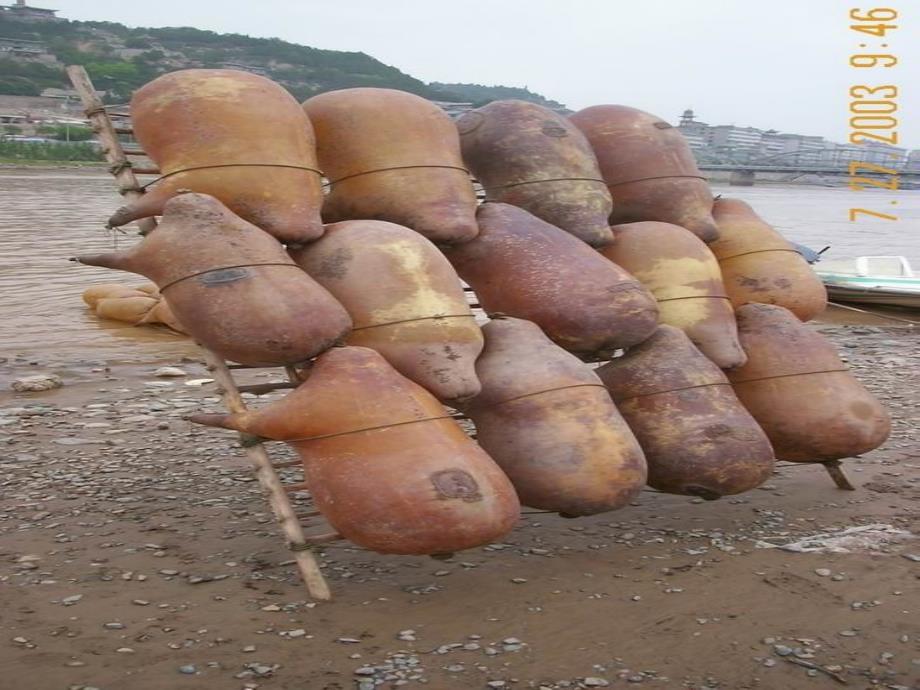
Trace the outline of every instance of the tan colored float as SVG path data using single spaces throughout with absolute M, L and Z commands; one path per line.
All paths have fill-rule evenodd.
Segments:
M 833 345 L 818 332 L 799 321 L 793 313 L 780 306 L 752 303 L 738 308 L 737 315 L 740 337 L 749 359 L 746 365 L 729 373 L 729 377 L 739 398 L 763 428 L 773 445 L 777 459 L 800 462 L 828 461 L 853 456 L 873 450 L 885 442 L 890 432 L 890 418 L 881 403 L 855 379 L 840 359 Z
M 626 272 L 571 235 L 514 206 L 492 202 L 481 205 L 477 214 L 481 232 L 475 240 L 445 250 L 446 255 L 462 278 L 472 287 L 487 314 L 499 313 L 533 321 L 555 342 L 567 350 L 586 353 L 632 346 L 649 336 L 657 324 L 657 306 L 651 294 Z
M 471 171 L 485 189 L 487 199 L 517 206 L 594 246 L 609 244 L 613 239 L 608 220 L 612 209 L 612 202 L 590 145 L 584 135 L 566 117 L 538 104 L 517 100 L 502 100 L 493 102 L 464 114 L 457 122 L 463 156 Z
M 476 199 L 471 181 L 462 161 L 458 134 L 449 116 L 436 105 L 420 97 L 403 91 L 375 88 L 355 88 L 327 92 L 308 99 L 303 105 L 315 128 L 319 161 L 332 185 L 322 211 L 327 222 L 364 219 L 385 220 L 409 227 L 439 244 L 452 244 L 472 239 L 477 233 L 475 218 Z
M 102 318 L 121 321 L 135 325 L 165 325 L 176 332 L 185 333 L 185 331 L 172 312 L 169 306 L 154 284 L 147 283 L 134 289 L 120 284 L 106 283 L 94 285 L 84 290 L 82 297 L 85 303 L 94 310 L 96 314 Z
M 601 253 L 634 276 L 656 297 L 660 322 L 681 328 L 707 357 L 724 370 L 743 364 L 747 360 L 738 340 L 733 307 L 725 292 L 717 260 L 704 243 L 683 227 L 666 223 L 649 221 L 614 226 L 615 243 L 601 249 Z
M 101 283 L 92 285 L 84 290 L 82 294 L 82 299 L 87 306 L 94 308 L 101 299 L 110 299 L 124 296 L 129 297 L 158 294 L 158 290 L 154 284 L 148 283 L 134 288 L 118 283 Z
M 479 443 L 510 477 L 524 506 L 557 512 L 569 518 L 620 509 L 634 499 L 646 482 L 646 468 L 642 450 L 599 379 L 588 366 L 550 341 L 535 323 L 503 316 L 485 325 L 486 347 L 476 366 L 483 387 L 482 394 L 463 407 L 475 424 Z
M 711 500 L 753 489 L 768 479 L 773 469 L 773 451 L 765 434 L 739 401 L 722 371 L 697 350 L 681 329 L 662 324 L 651 338 L 596 370 L 644 450 L 649 470 L 649 484 L 656 489 L 670 493 L 692 495 Z
M 140 88 L 132 97 L 131 112 L 135 135 L 149 157 L 158 164 L 162 176 L 146 194 L 117 211 L 108 222 L 116 227 L 137 219 L 161 214 L 165 203 L 181 190 L 205 193 L 218 198 L 234 212 L 284 242 L 301 243 L 318 238 L 323 231 L 320 215 L 322 193 L 312 127 L 296 101 L 284 88 L 267 78 L 237 70 L 193 69 L 167 73 Z
M 324 237 L 292 253 L 294 260 L 344 305 L 355 323 L 347 343 L 373 348 L 381 354 L 401 373 L 444 401 L 464 400 L 476 395 L 480 389 L 474 364 L 483 346 L 483 337 L 466 300 L 459 277 L 446 259 L 429 240 L 405 227 L 382 221 L 343 221 L 327 226 Z
M 824 311 L 827 303 L 826 289 L 818 276 L 806 261 L 782 235 L 758 217 L 748 204 L 740 200 L 723 198 L 715 202 L 713 212 L 720 231 L 720 238 L 709 246 L 719 261 L 727 293 L 736 307 L 749 303 L 777 304 L 790 310 L 803 321 L 808 321 Z
M 655 115 L 622 105 L 597 105 L 582 110 L 570 116 L 573 123 L 585 134 L 593 149 L 613 200 L 613 210 L 610 220 L 614 225 L 643 221 L 656 221 L 672 223 L 687 228 L 705 242 L 710 242 L 719 235 L 711 214 L 713 198 L 707 182 L 698 168 L 689 145 L 679 130 Z
M 342 339 L 349 332 L 351 321 L 346 311 L 331 295 L 298 267 L 274 238 L 236 216 L 213 197 L 192 193 L 179 195 L 167 203 L 160 226 L 129 251 L 77 257 L 83 263 L 139 273 L 154 281 L 168 300 L 173 312 L 192 337 L 227 360 L 253 365 L 291 364 L 310 359 Z
M 239 430 L 292 444 L 303 460 L 306 481 L 316 506 L 335 529 L 352 542 L 378 552 L 400 554 L 444 554 L 475 547 L 500 538 L 512 529 L 519 515 L 519 503 L 509 480 L 479 446 L 471 440 L 435 399 L 421 387 L 398 374 L 378 353 L 365 347 L 336 347 L 318 358 L 304 383 L 282 400 L 256 411 L 233 415 L 192 415 L 193 422 Z

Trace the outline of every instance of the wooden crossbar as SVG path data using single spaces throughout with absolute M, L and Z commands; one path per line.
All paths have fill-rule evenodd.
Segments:
M 302 577 L 310 594 L 316 600 L 331 600 L 331 592 L 321 572 L 317 561 L 309 546 L 313 540 L 305 537 L 301 523 L 289 499 L 284 485 L 278 476 L 262 443 L 249 441 L 251 437 L 241 435 L 241 444 L 260 484 L 267 496 L 273 512 L 286 538 Z M 225 362 L 207 348 L 202 348 L 206 364 L 221 390 L 221 397 L 228 411 L 232 413 L 244 413 L 247 408 Z

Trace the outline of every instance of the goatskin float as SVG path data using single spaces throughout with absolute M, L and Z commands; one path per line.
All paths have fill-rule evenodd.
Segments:
M 748 363 L 728 374 L 738 397 L 763 428 L 773 445 L 778 459 L 799 462 L 835 460 L 868 452 L 884 443 L 890 432 L 890 418 L 884 407 L 847 369 L 834 347 L 823 335 L 804 324 L 790 311 L 780 306 L 752 303 L 738 308 L 737 315 L 741 343 L 748 355 Z
M 483 326 L 487 346 L 475 366 L 483 386 L 482 393 L 463 407 L 475 424 L 479 443 L 509 476 L 524 506 L 557 512 L 570 518 L 618 509 L 633 500 L 646 482 L 646 465 L 641 448 L 611 400 L 604 385 L 587 365 L 549 340 L 535 323 L 503 316 Z
M 193 422 L 233 429 L 292 444 L 303 461 L 306 482 L 315 505 L 335 530 L 353 543 L 384 554 L 447 554 L 498 540 L 511 530 L 519 516 L 519 501 L 509 480 L 487 454 L 447 415 L 443 406 L 424 389 L 397 373 L 379 353 L 365 347 L 337 347 L 318 357 L 305 382 L 286 397 L 259 410 L 231 415 L 192 415 Z
M 130 250 L 76 258 L 82 263 L 138 273 L 155 282 L 187 333 L 225 359 L 257 366 L 298 363 L 319 354 L 341 340 L 350 330 L 351 320 L 343 306 L 293 262 L 279 241 L 231 212 L 216 199 L 202 194 L 184 193 L 166 203 L 161 224 Z
M 319 162 L 330 181 L 331 189 L 324 203 L 323 216 L 327 222 L 361 219 L 385 220 L 409 227 L 439 244 L 451 244 L 472 239 L 478 233 L 475 221 L 476 198 L 472 183 L 462 161 L 458 133 L 450 117 L 434 103 L 413 94 L 397 90 L 376 88 L 354 88 L 325 92 L 309 99 L 302 104 L 315 128 Z
M 483 346 L 483 337 L 470 309 L 458 276 L 448 261 L 430 241 L 408 228 L 384 221 L 342 221 L 328 226 L 324 236 L 318 241 L 292 252 L 292 257 L 306 272 L 330 292 L 347 309 L 355 325 L 347 340 L 348 344 L 369 347 L 379 352 L 401 373 L 422 386 L 442 401 L 457 401 L 473 397 L 480 391 L 474 363 Z
M 590 145 L 584 135 L 565 117 L 541 105 L 519 100 L 501 100 L 466 113 L 457 120 L 463 158 L 484 189 L 487 200 L 513 204 L 594 246 L 602 246 L 613 240 L 608 221 L 612 208 L 612 202 Z
M 634 276 L 653 294 L 658 303 L 660 322 L 681 328 L 701 351 L 722 369 L 729 369 L 743 364 L 746 358 L 738 339 L 733 307 L 724 290 L 718 262 L 704 243 L 683 227 L 667 223 L 648 221 L 614 226 L 615 243 L 600 249 L 601 253 Z
M 217 69 L 190 69 L 166 73 L 140 88 L 131 99 L 131 113 L 135 136 L 148 156 L 159 166 L 161 178 L 146 193 L 115 212 L 108 223 L 115 227 L 136 219 L 162 214 L 165 203 L 181 190 L 213 195 L 238 215 L 286 243 L 301 243 L 318 238 L 323 231 L 320 213 L 323 197 L 311 123 L 295 99 L 280 85 L 264 77 L 242 71 Z
M 766 481 L 774 469 L 774 455 L 768 438 L 735 395 L 723 372 L 697 349 L 681 329 L 662 324 L 649 339 L 596 370 L 642 447 L 648 464 L 649 484 L 660 491 L 697 496 L 709 500 L 750 490 Z
M 481 232 L 475 240 L 444 250 L 462 279 L 472 287 L 485 311 L 491 314 L 499 313 L 533 321 L 555 342 L 569 351 L 587 353 L 636 345 L 650 335 L 657 323 L 658 311 L 654 298 L 636 279 L 578 239 L 523 210 L 508 204 L 489 202 L 480 206 L 477 215 Z
M 782 235 L 761 219 L 747 203 L 740 200 L 723 198 L 714 203 L 714 215 L 720 231 L 720 238 L 709 246 L 719 261 L 726 291 L 735 307 L 748 303 L 776 304 L 790 310 L 802 321 L 808 321 L 824 311 L 827 303 L 826 287 L 808 263 Z
M 655 115 L 622 105 L 597 105 L 582 110 L 570 116 L 571 121 L 585 134 L 593 149 L 613 200 L 613 209 L 610 220 L 613 225 L 643 221 L 658 221 L 676 224 L 686 228 L 706 242 L 714 240 L 719 234 L 711 214 L 713 198 L 707 182 L 700 172 L 688 143 L 679 130 Z

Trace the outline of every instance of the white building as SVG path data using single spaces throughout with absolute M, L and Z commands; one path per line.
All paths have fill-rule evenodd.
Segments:
M 738 127 L 734 125 L 720 125 L 709 128 L 707 133 L 710 146 L 719 151 L 728 152 L 732 151 L 748 155 L 760 149 L 764 132 L 759 129 L 751 127 Z
M 871 142 L 864 144 L 839 144 L 827 141 L 820 160 L 822 164 L 834 166 L 844 166 L 852 162 L 865 162 L 888 168 L 897 169 L 905 167 L 909 160 L 909 153 L 907 149 L 892 146 L 879 142 Z
M 920 171 L 920 149 L 912 150 L 908 155 L 906 165 L 906 169 L 914 171 Z

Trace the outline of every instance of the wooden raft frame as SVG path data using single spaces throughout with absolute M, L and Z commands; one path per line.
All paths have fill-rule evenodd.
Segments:
M 285 484 L 277 474 L 278 469 L 302 466 L 300 459 L 273 463 L 261 439 L 246 433 L 239 433 L 239 440 L 255 475 L 266 496 L 311 598 L 326 602 L 333 597 L 313 551 L 315 546 L 343 539 L 341 535 L 327 527 L 325 531 L 309 535 L 305 534 L 303 520 L 323 517 L 317 510 L 297 514 L 288 494 L 300 492 L 309 495 L 305 481 Z M 130 200 L 142 196 L 145 190 L 138 182 L 137 175 L 157 175 L 161 172 L 155 166 L 134 164 L 129 157 L 146 158 L 146 153 L 140 148 L 123 146 L 117 134 L 133 134 L 129 112 L 109 111 L 98 96 L 85 68 L 79 64 L 66 67 L 67 73 L 83 104 L 85 113 L 100 141 L 110 172 L 114 177 L 120 194 Z M 241 394 L 245 392 L 261 393 L 297 387 L 302 380 L 294 367 L 283 367 L 289 382 L 237 386 L 231 370 L 263 368 L 229 364 L 213 352 L 199 344 L 206 365 L 218 386 L 223 404 L 230 413 L 241 413 L 248 410 Z M 821 462 L 777 464 L 776 469 L 821 464 L 839 489 L 851 491 L 856 490 L 845 474 L 839 460 Z M 157 219 L 150 217 L 135 221 L 143 236 L 157 227 Z M 479 308 L 478 302 L 470 289 L 466 289 L 471 308 Z M 467 418 L 461 414 L 455 414 L 455 418 Z M 662 493 L 647 487 L 648 492 Z M 309 524 L 305 525 L 315 529 L 317 525 Z M 112 118 L 122 120 L 116 123 Z

